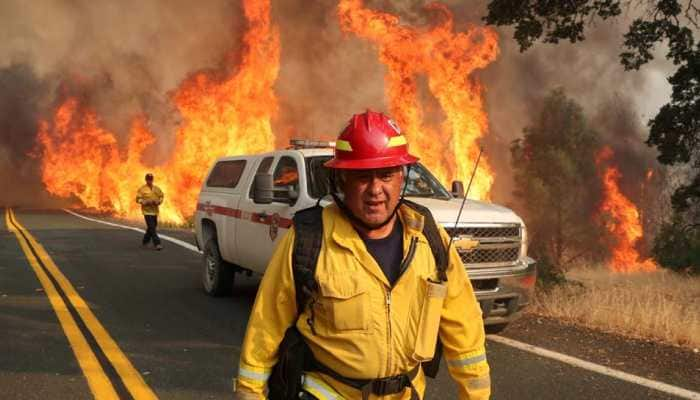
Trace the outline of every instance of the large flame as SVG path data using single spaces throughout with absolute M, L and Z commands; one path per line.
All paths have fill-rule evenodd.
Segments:
M 341 0 L 338 7 L 338 15 L 342 29 L 374 43 L 378 47 L 380 60 L 386 65 L 386 91 L 389 102 L 390 112 L 408 136 L 410 147 L 443 183 L 456 179 L 467 181 L 479 153 L 480 141 L 488 131 L 488 122 L 483 103 L 483 88 L 472 76 L 473 72 L 490 64 L 498 55 L 497 33 L 492 29 L 480 27 L 471 27 L 465 32 L 454 33 L 452 15 L 445 5 L 434 3 L 427 6 L 428 10 L 435 12 L 439 19 L 437 24 L 429 28 L 415 28 L 402 25 L 397 16 L 364 8 L 364 0 Z M 470 197 L 487 200 L 495 177 L 486 157 L 482 157 L 470 191 Z M 420 101 L 418 79 L 422 74 L 426 77 L 429 90 L 438 102 L 444 115 L 443 123 L 435 124 L 427 120 L 428 106 Z
M 251 154 L 272 150 L 276 144 L 284 143 L 282 135 L 273 136 L 271 122 L 278 110 L 273 86 L 279 72 L 280 44 L 278 29 L 270 22 L 270 0 L 243 0 L 243 8 L 248 22 L 240 65 L 225 72 L 200 72 L 188 77 L 170 97 L 182 118 L 170 158 L 160 166 L 145 165 L 143 154 L 156 141 L 145 115 L 133 119 L 127 143 L 120 143 L 118 134 L 108 130 L 97 113 L 76 97 L 68 97 L 58 106 L 52 119 L 40 122 L 36 154 L 41 158 L 43 180 L 48 191 L 56 196 L 77 198 L 83 206 L 131 218 L 139 217 L 139 207 L 133 199 L 145 172 L 153 172 L 167 199 L 160 212 L 163 220 L 181 223 L 194 212 L 196 198 L 204 176 L 214 159 L 224 155 Z M 487 132 L 488 124 L 483 103 L 483 89 L 471 74 L 476 70 L 483 68 L 496 58 L 498 51 L 496 34 L 492 29 L 472 27 L 465 32 L 455 34 L 452 16 L 444 5 L 434 4 L 427 7 L 438 16 L 438 23 L 428 28 L 414 28 L 401 25 L 395 16 L 365 9 L 361 0 L 342 0 L 338 9 L 341 27 L 375 43 L 380 51 L 380 59 L 387 66 L 386 89 L 391 113 L 405 130 L 413 150 L 444 183 L 454 179 L 468 180 L 479 151 L 480 141 Z M 494 177 L 487 158 L 483 157 L 469 196 L 487 200 Z M 420 99 L 418 79 L 425 75 L 428 89 L 440 106 L 440 110 L 433 110 Z M 441 122 L 435 122 L 436 115 L 444 117 Z
M 651 259 L 642 260 L 634 245 L 643 237 L 643 232 L 638 209 L 620 190 L 619 183 L 622 176 L 618 169 L 613 165 L 609 165 L 614 153 L 612 149 L 606 146 L 597 154 L 596 163 L 601 173 L 604 189 L 603 200 L 600 208 L 601 218 L 604 225 L 616 241 L 613 245 L 610 266 L 613 271 L 620 272 L 653 271 L 658 267 Z
M 172 96 L 172 100 L 182 116 L 183 121 L 176 135 L 175 147 L 170 159 L 163 165 L 155 168 L 142 164 L 142 154 L 156 140 L 149 131 L 145 117 L 138 117 L 133 121 L 127 150 L 121 149 L 114 133 L 106 130 L 95 112 L 81 104 L 77 98 L 70 97 L 58 107 L 52 121 L 40 121 L 37 153 L 42 160 L 42 177 L 47 190 L 52 194 L 63 197 L 75 196 L 86 206 L 128 217 L 138 217 L 140 207 L 135 202 L 135 195 L 145 171 L 154 171 L 156 182 L 169 197 L 160 211 L 163 220 L 181 223 L 194 212 L 196 197 L 204 176 L 214 159 L 221 156 L 264 152 L 274 148 L 275 140 L 270 123 L 277 111 L 277 102 L 273 88 L 279 69 L 280 46 L 278 29 L 270 22 L 270 0 L 243 0 L 243 6 L 249 27 L 243 39 L 244 47 L 240 65 L 222 78 L 216 79 L 213 73 L 197 73 L 182 83 Z

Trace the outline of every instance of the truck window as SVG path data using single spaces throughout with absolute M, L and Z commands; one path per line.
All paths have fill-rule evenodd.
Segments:
M 331 159 L 333 156 L 317 156 L 306 158 L 306 166 L 309 195 L 313 198 L 318 198 L 323 197 L 330 193 L 330 170 L 324 167 L 324 163 Z
M 270 168 L 274 159 L 274 157 L 270 156 L 264 158 L 259 165 L 257 169 L 256 174 L 259 173 L 269 173 Z M 254 187 L 252 183 L 249 192 L 249 198 L 253 199 L 253 193 Z
M 273 182 L 276 187 L 287 187 L 292 186 L 297 193 L 299 189 L 299 175 L 297 163 L 292 157 L 286 156 L 282 156 L 278 162 L 273 175 Z M 288 193 L 281 191 L 275 194 L 277 198 L 287 198 Z
M 422 164 L 418 163 L 410 168 L 407 187 L 405 191 L 406 196 L 434 198 L 448 200 L 452 197 L 450 194 Z
M 406 197 L 424 197 L 448 200 L 453 197 L 422 164 L 418 163 L 411 167 L 408 182 L 405 193 Z M 307 171 L 308 189 L 309 195 L 313 198 L 318 198 L 324 196 L 329 193 L 329 178 L 330 170 L 322 166 L 325 162 L 332 158 L 331 156 L 315 156 L 306 158 Z
M 263 159 L 260 164 L 258 168 L 256 173 L 268 173 L 272 164 L 274 157 L 270 156 Z
M 207 186 L 211 187 L 234 188 L 236 187 L 241 177 L 246 164 L 246 160 L 235 160 L 231 161 L 222 161 L 217 163 L 214 168 L 207 181 Z

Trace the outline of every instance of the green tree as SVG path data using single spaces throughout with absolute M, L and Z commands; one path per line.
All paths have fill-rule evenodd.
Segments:
M 598 144 L 597 133 L 588 126 L 581 107 L 566 96 L 562 88 L 551 92 L 545 99 L 540 113 L 530 126 L 526 127 L 522 138 L 514 140 L 511 145 L 511 161 L 514 172 L 514 195 L 520 202 L 516 206 L 527 223 L 532 255 L 550 265 L 553 271 L 543 271 L 545 275 L 554 276 L 569 264 L 581 258 L 600 260 L 606 257 L 606 249 L 601 244 L 605 234 L 597 224 L 591 223 L 590 217 L 594 214 L 602 192 L 601 182 L 597 174 L 594 160 Z
M 673 221 L 664 224 L 656 238 L 652 252 L 656 260 L 662 265 L 670 269 L 678 271 L 685 271 L 696 274 L 700 274 L 700 230 L 685 223 L 683 219 L 676 215 Z
M 641 15 L 632 21 L 626 34 L 620 56 L 621 64 L 628 70 L 635 70 L 653 59 L 653 48 L 660 43 L 668 44 L 666 57 L 679 67 L 668 80 L 672 87 L 671 99 L 648 124 L 650 129 L 647 145 L 657 147 L 659 162 L 666 164 L 689 164 L 694 171 L 686 183 L 678 188 L 673 197 L 674 208 L 679 212 L 684 212 L 693 207 L 700 207 L 700 46 L 695 36 L 700 30 L 700 4 L 693 0 L 660 0 L 656 1 L 592 0 L 558 1 L 542 0 L 491 0 L 488 4 L 488 13 L 483 19 L 489 24 L 515 27 L 514 37 L 523 52 L 539 40 L 549 43 L 557 43 L 561 40 L 567 40 L 573 43 L 585 40 L 585 31 L 597 21 L 618 17 L 625 8 Z M 697 225 L 700 221 L 696 219 L 693 224 Z

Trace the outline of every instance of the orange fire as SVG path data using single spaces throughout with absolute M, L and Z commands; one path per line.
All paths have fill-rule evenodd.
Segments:
M 609 164 L 614 154 L 612 149 L 606 146 L 597 154 L 596 163 L 601 172 L 604 188 L 604 197 L 600 209 L 601 215 L 605 227 L 617 241 L 614 245 L 610 262 L 611 269 L 616 272 L 654 271 L 658 266 L 650 259 L 642 260 L 635 246 L 636 242 L 642 238 L 643 234 L 638 208 L 619 190 L 619 182 L 622 176 L 617 168 Z
M 196 197 L 204 176 L 214 159 L 221 156 L 264 152 L 274 148 L 275 140 L 270 123 L 277 111 L 277 102 L 273 88 L 279 69 L 280 46 L 278 29 L 270 22 L 270 0 L 243 0 L 243 6 L 249 27 L 243 39 L 244 47 L 241 63 L 236 70 L 224 75 L 223 79 L 217 79 L 213 73 L 197 73 L 182 83 L 172 96 L 172 100 L 182 116 L 183 121 L 176 135 L 175 147 L 171 157 L 164 165 L 157 167 L 144 166 L 141 155 L 156 139 L 147 127 L 148 122 L 143 116 L 133 120 L 127 150 L 121 149 L 114 133 L 106 130 L 95 112 L 81 104 L 79 100 L 71 97 L 58 107 L 51 122 L 41 120 L 39 128 L 37 155 L 41 157 L 42 178 L 47 189 L 52 194 L 63 197 L 76 196 L 85 206 L 127 217 L 138 217 L 140 208 L 135 202 L 135 194 L 146 171 L 153 171 L 156 177 L 156 184 L 162 188 L 168 197 L 161 210 L 162 220 L 181 223 L 194 212 Z
M 146 116 L 139 116 L 132 121 L 127 143 L 121 143 L 117 134 L 108 130 L 99 116 L 77 97 L 68 97 L 59 105 L 52 119 L 40 121 L 36 154 L 41 160 L 42 177 L 48 191 L 57 196 L 77 199 L 83 206 L 129 218 L 136 218 L 141 214 L 134 198 L 144 173 L 152 171 L 167 200 L 161 208 L 161 218 L 166 221 L 181 223 L 193 214 L 197 195 L 206 172 L 215 158 L 225 155 L 252 154 L 271 150 L 285 143 L 283 134 L 273 135 L 272 120 L 277 114 L 278 104 L 273 88 L 278 75 L 280 62 L 280 41 L 278 29 L 270 20 L 270 0 L 243 0 L 243 8 L 248 22 L 240 64 L 225 71 L 195 73 L 185 80 L 170 96 L 182 119 L 170 159 L 158 166 L 145 164 L 144 154 L 156 140 Z M 455 34 L 452 16 L 444 5 L 432 4 L 427 8 L 438 16 L 438 23 L 428 28 L 414 28 L 401 25 L 396 16 L 364 9 L 362 0 L 342 0 L 337 8 L 341 27 L 378 45 L 380 60 L 387 65 L 386 90 L 391 112 L 405 130 L 413 149 L 444 183 L 454 179 L 468 180 L 472 166 L 478 154 L 480 141 L 489 130 L 483 103 L 483 88 L 471 74 L 476 70 L 486 67 L 498 55 L 497 36 L 492 29 L 471 27 L 465 32 Z M 471 197 L 488 199 L 494 176 L 487 159 L 483 156 L 470 193 Z M 427 77 L 427 88 L 440 106 L 440 110 L 432 110 L 419 98 L 420 76 Z M 441 122 L 434 122 L 437 114 L 444 116 Z
M 388 67 L 385 79 L 390 112 L 407 134 L 412 149 L 443 183 L 456 179 L 467 181 L 479 152 L 479 142 L 488 131 L 488 121 L 483 102 L 483 88 L 471 74 L 493 62 L 498 54 L 497 33 L 492 29 L 473 26 L 465 32 L 455 33 L 452 15 L 444 4 L 432 3 L 425 7 L 438 16 L 438 23 L 430 28 L 413 28 L 401 24 L 397 16 L 367 9 L 362 0 L 341 0 L 338 7 L 338 15 L 342 29 L 374 43 L 378 48 L 380 60 Z M 470 192 L 470 198 L 487 199 L 495 177 L 486 157 L 482 158 Z M 428 106 L 419 99 L 419 75 L 426 76 L 429 90 L 438 102 L 445 119 L 440 124 L 428 121 Z
M 646 173 L 646 180 L 648 181 L 652 179 L 654 174 L 654 171 L 652 169 L 648 169 Z

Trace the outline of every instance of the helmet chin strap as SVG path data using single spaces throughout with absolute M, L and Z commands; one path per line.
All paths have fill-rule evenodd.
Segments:
M 408 178 L 411 166 L 412 165 L 408 165 L 404 179 L 404 186 L 399 201 L 388 218 L 378 224 L 372 225 L 368 224 L 354 214 L 340 198 L 337 194 L 336 175 L 335 169 L 330 175 L 330 192 L 335 202 L 344 214 L 355 224 L 367 230 L 374 230 L 382 228 L 391 222 L 397 213 L 399 208 L 403 202 L 408 184 Z

